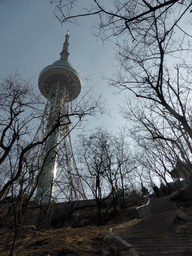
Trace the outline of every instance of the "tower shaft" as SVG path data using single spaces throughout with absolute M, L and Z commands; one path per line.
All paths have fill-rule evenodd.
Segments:
M 43 199 L 43 201 L 48 201 L 54 198 L 54 180 L 56 176 L 57 161 L 59 145 L 60 137 L 60 130 L 61 114 L 66 106 L 65 99 L 66 95 L 65 88 L 61 80 L 57 80 L 52 83 L 52 88 L 50 92 L 50 99 L 49 99 L 51 107 L 50 106 L 50 111 L 47 122 L 46 133 L 47 139 L 43 151 L 43 157 L 41 173 L 39 177 L 39 180 L 37 188 L 37 192 L 36 199 Z
M 88 199 L 86 197 L 86 195 L 83 186 L 80 174 L 79 173 L 76 163 L 72 148 L 71 138 L 70 135 L 69 127 L 68 124 L 65 128 L 64 133 L 65 131 L 65 137 L 64 144 L 66 153 L 67 177 L 70 187 L 69 185 L 70 193 L 69 192 L 70 199 L 71 201 L 76 200 Z

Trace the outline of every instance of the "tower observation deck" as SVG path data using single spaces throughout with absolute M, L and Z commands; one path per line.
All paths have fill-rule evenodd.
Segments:
M 70 200 L 86 199 L 84 190 L 81 182 L 79 173 L 74 159 L 70 135 L 68 123 L 69 123 L 68 116 L 68 103 L 77 98 L 81 90 L 81 80 L 79 75 L 73 68 L 68 61 L 68 45 L 69 33 L 67 33 L 63 47 L 60 59 L 53 63 L 53 64 L 46 67 L 40 72 L 38 83 L 39 89 L 42 95 L 48 100 L 49 108 L 49 113 L 45 113 L 46 117 L 46 133 L 47 139 L 43 150 L 42 165 L 41 171 L 38 182 L 36 195 L 36 199 L 46 202 L 54 199 L 55 180 L 57 172 L 57 161 L 59 150 L 61 131 L 61 127 L 60 122 L 64 123 L 64 134 L 63 132 L 66 161 L 66 176 L 70 185 L 69 187 L 70 193 Z

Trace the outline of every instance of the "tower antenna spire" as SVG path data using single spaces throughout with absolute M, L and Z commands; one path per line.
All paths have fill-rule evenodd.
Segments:
M 69 30 L 67 30 L 67 33 L 65 37 L 65 41 L 63 45 L 63 49 L 61 53 L 60 52 L 61 57 L 60 58 L 61 60 L 65 60 L 68 61 L 68 55 L 69 57 L 68 48 L 69 42 L 68 44 L 69 34 Z

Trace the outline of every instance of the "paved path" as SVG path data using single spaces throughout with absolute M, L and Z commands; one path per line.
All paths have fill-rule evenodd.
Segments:
M 126 228 L 123 232 L 119 234 L 121 238 L 132 245 L 135 249 L 139 255 L 147 255 L 160 256 L 164 255 L 175 256 L 192 256 L 192 234 L 186 235 L 179 234 L 175 232 L 174 228 L 173 223 L 175 219 L 175 214 L 178 210 L 176 204 L 164 198 L 151 198 L 151 212 L 149 216 L 134 226 Z

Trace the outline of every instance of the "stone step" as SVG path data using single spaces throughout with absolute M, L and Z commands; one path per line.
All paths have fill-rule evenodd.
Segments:
M 138 231 L 142 230 L 143 231 L 147 232 L 148 231 L 155 231 L 162 230 L 162 232 L 166 230 L 174 230 L 173 224 L 172 223 L 174 222 L 170 223 L 162 222 L 162 225 L 161 223 L 157 223 L 154 221 L 155 222 L 151 222 L 149 223 L 151 224 L 147 225 L 143 223 L 140 223 L 136 225 L 131 227 L 127 227 L 127 232 L 132 232 L 133 230 Z
M 120 235 L 121 238 L 131 244 L 140 256 L 144 255 L 155 256 L 161 256 L 165 255 L 176 256 L 183 255 L 192 256 L 192 234 L 182 234 L 176 233 L 173 225 L 176 218 L 176 214 L 178 211 L 176 204 L 172 202 L 165 198 L 155 198 L 151 200 L 151 210 L 150 215 L 136 225 L 131 227 L 127 227 Z
M 158 226 L 154 226 L 153 228 L 149 229 L 149 227 L 140 226 L 134 229 L 130 229 L 123 232 L 124 233 L 128 235 L 128 234 L 133 235 L 131 234 L 143 232 L 145 234 L 151 233 L 155 233 L 159 235 L 160 234 L 166 232 L 174 232 L 175 234 L 175 230 L 173 229 L 168 225 L 166 226 L 167 225 L 162 225 L 162 229 Z
M 187 244 L 191 246 L 192 246 L 191 242 L 188 240 L 184 238 L 184 239 L 179 238 L 177 239 L 167 240 L 159 238 L 158 237 L 155 241 L 155 239 L 149 239 L 151 238 L 143 240 L 142 240 L 138 238 L 133 238 L 135 239 L 128 238 L 128 240 L 126 236 L 126 238 L 122 236 L 121 237 L 124 241 L 125 239 L 130 243 L 148 244 L 174 244 L 174 242 L 177 242 L 177 245 L 183 244 L 183 245 Z
M 140 247 L 133 244 L 132 243 L 133 248 L 140 254 L 140 253 L 144 253 L 148 252 L 146 253 L 159 252 L 164 252 L 181 251 L 187 251 L 192 250 L 192 247 L 190 246 L 177 246 L 179 247 L 172 245 L 174 246 L 161 246 L 157 245 L 151 246 L 140 246 Z
M 171 256 L 179 255 L 177 256 L 183 255 L 187 256 L 191 256 L 192 254 L 191 255 L 192 250 L 179 250 L 179 251 L 175 249 L 174 251 L 174 249 L 171 251 L 162 251 L 164 252 L 157 251 L 149 252 L 151 251 L 147 252 L 140 252 L 136 250 L 136 252 L 137 252 L 139 256 L 150 256 L 148 255 L 153 256 L 158 256 L 156 255 L 160 256 L 164 255 L 168 256 L 172 255 Z
M 155 253 L 156 254 L 152 253 L 142 253 L 138 255 L 141 256 L 192 256 L 192 250 L 190 251 L 183 251 L 179 252 L 177 251 L 169 252 Z
M 173 243 L 173 241 L 168 242 L 170 241 L 165 242 L 167 241 L 162 241 L 162 243 L 159 242 L 161 241 L 148 241 L 150 240 L 142 241 L 130 240 L 132 239 L 128 240 L 130 244 L 135 245 L 139 246 L 137 247 L 145 246 L 145 245 L 149 247 L 158 246 L 156 245 L 163 246 L 171 246 L 169 247 L 173 246 L 178 247 L 184 246 L 182 247 L 189 248 L 189 246 L 192 250 L 192 245 L 190 241 L 184 241 L 180 242 L 177 240 L 178 241 L 174 241 L 178 243 Z M 122 238 L 124 241 L 123 237 Z
M 122 239 L 126 240 L 142 242 L 149 241 L 153 242 L 157 242 L 159 241 L 163 243 L 163 242 L 167 243 L 171 243 L 177 241 L 178 243 L 188 241 L 192 244 L 192 239 L 190 242 L 189 236 L 185 235 L 181 235 L 170 232 L 167 232 L 163 234 L 143 234 L 143 238 L 139 233 L 129 235 L 125 234 L 121 234 Z
M 175 232 L 174 227 L 173 228 L 170 224 L 162 223 L 162 225 L 158 225 L 155 223 L 151 223 L 151 225 L 150 226 L 139 224 L 141 225 L 136 225 L 133 227 L 129 227 L 125 230 L 127 231 L 123 231 L 124 233 L 129 234 L 141 232 L 141 231 L 145 233 L 152 232 L 157 232 L 155 233 L 159 232 L 162 233 L 167 231 L 170 232 Z
M 169 201 L 164 201 L 166 202 L 159 202 L 157 203 L 151 202 L 151 214 L 155 214 L 164 213 L 171 210 L 175 210 L 177 209 L 177 205 L 173 202 Z
M 163 238 L 162 236 L 160 237 L 154 236 L 154 237 L 152 236 L 146 237 L 143 239 L 142 240 L 139 236 L 133 237 L 125 236 L 121 235 L 122 239 L 132 241 L 136 241 L 137 243 L 137 241 L 141 243 L 147 243 L 151 242 L 152 243 L 158 243 L 160 241 L 161 243 L 165 243 L 169 244 L 176 241 L 179 245 L 179 243 L 183 243 L 183 241 L 185 245 L 186 242 L 191 244 L 192 246 L 192 240 L 191 242 L 187 236 L 183 237 L 177 236 L 179 237 L 173 237 L 170 239 Z
M 145 251 L 141 250 L 141 251 L 136 248 L 134 248 L 135 250 L 139 255 L 139 256 L 144 255 L 161 255 L 163 254 L 168 255 L 172 254 L 170 255 L 174 255 L 175 252 L 180 253 L 178 252 L 183 253 L 185 252 L 185 254 L 190 256 L 192 255 L 192 254 L 190 254 L 192 250 L 182 249 L 174 248 L 176 249 L 172 248 L 172 249 L 167 251 L 165 250 L 153 250 L 149 249 L 148 252 L 146 249 Z M 187 253 L 188 251 L 188 254 Z
M 192 248 L 188 247 L 177 247 L 171 246 L 173 247 L 166 248 L 162 246 L 163 247 L 148 247 L 142 248 L 144 247 L 139 247 L 132 245 L 139 255 L 141 254 L 148 253 L 162 253 L 173 252 L 178 251 L 176 252 L 192 251 Z

